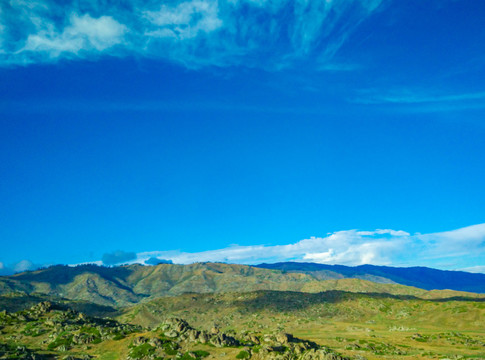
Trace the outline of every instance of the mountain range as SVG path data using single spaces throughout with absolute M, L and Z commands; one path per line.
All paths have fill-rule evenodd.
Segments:
M 162 264 L 156 266 L 130 265 L 110 267 L 91 265 L 70 266 L 58 265 L 39 270 L 20 273 L 10 276 L 0 277 L 0 294 L 19 292 L 27 294 L 42 294 L 76 300 L 81 300 L 107 306 L 127 306 L 165 296 L 175 296 L 187 293 L 211 293 L 248 292 L 266 290 L 314 293 L 331 290 L 370 293 L 384 293 L 396 295 L 409 295 L 425 298 L 463 296 L 458 291 L 485 292 L 485 275 L 423 268 L 397 268 L 365 265 L 356 267 L 336 266 L 307 263 L 293 263 L 263 264 L 256 266 L 216 263 L 195 263 L 190 265 Z M 435 289 L 447 289 L 455 291 L 427 291 Z
M 353 267 L 340 265 L 331 265 L 312 263 L 285 262 L 270 264 L 261 264 L 256 266 L 261 268 L 281 270 L 285 272 L 310 274 L 316 278 L 322 280 L 348 278 L 358 278 L 380 283 L 394 283 L 429 290 L 436 290 L 447 289 L 480 293 L 485 293 L 485 274 L 464 272 L 465 271 L 447 271 L 424 267 L 397 267 L 366 265 L 362 265 Z

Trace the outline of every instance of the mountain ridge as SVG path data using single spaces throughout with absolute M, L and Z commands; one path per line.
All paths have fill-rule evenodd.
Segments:
M 397 283 L 403 285 L 416 287 L 427 290 L 451 290 L 481 293 L 485 293 L 485 274 L 473 273 L 451 270 L 442 270 L 426 267 L 397 267 L 370 265 L 369 264 L 352 267 L 343 265 L 333 265 L 299 262 L 279 262 L 281 263 L 263 264 L 256 265 L 256 267 L 292 272 L 312 273 L 313 274 L 323 271 L 330 271 L 351 278 L 359 278 L 359 276 L 376 276 L 388 280 L 392 283 Z
M 353 278 L 349 276 L 351 270 L 347 269 L 341 273 L 322 268 L 312 264 L 285 263 L 266 265 L 279 268 L 274 269 L 247 265 L 216 263 L 196 263 L 187 265 L 165 264 L 146 266 L 136 264 L 112 267 L 105 267 L 94 265 L 82 265 L 74 267 L 58 265 L 43 269 L 0 277 L 0 294 L 19 292 L 27 294 L 41 294 L 91 302 L 108 306 L 124 307 L 166 296 L 175 296 L 187 293 L 214 293 L 247 292 L 264 290 L 279 291 L 291 291 L 307 293 L 317 293 L 332 290 L 369 293 L 384 293 L 398 295 L 410 295 L 420 297 L 446 297 L 463 295 L 452 289 L 432 294 L 426 289 L 400 284 L 390 278 L 384 277 L 385 272 L 370 274 L 362 272 L 356 274 Z M 470 294 L 474 297 L 481 297 L 476 294 Z

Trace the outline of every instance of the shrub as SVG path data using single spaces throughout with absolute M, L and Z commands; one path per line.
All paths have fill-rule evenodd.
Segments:
M 210 354 L 209 352 L 202 350 L 197 350 L 192 352 L 195 353 L 198 358 L 201 358 L 209 356 Z
M 244 350 L 240 351 L 236 357 L 238 359 L 248 359 L 250 356 L 249 352 Z
M 155 351 L 155 348 L 146 342 L 145 344 L 140 345 L 132 348 L 130 352 L 130 357 L 133 359 L 140 359 L 151 356 Z

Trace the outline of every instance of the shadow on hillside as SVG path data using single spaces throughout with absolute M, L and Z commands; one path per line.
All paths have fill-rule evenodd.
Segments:
M 105 279 L 114 283 L 119 287 L 133 293 L 131 288 L 122 283 L 134 270 L 126 267 L 107 267 L 90 264 L 76 266 L 56 265 L 45 269 L 34 271 L 28 271 L 4 278 L 5 281 L 14 280 L 25 282 L 46 282 L 55 286 L 67 284 L 73 281 L 76 276 L 86 273 L 96 274 Z
M 15 312 L 27 309 L 44 301 L 49 301 L 53 303 L 55 308 L 63 310 L 71 309 L 92 316 L 104 317 L 106 316 L 113 317 L 118 315 L 120 311 L 110 306 L 101 305 L 84 301 L 74 301 L 53 296 L 41 294 L 35 294 L 29 295 L 17 293 L 14 294 L 0 295 L 0 311 L 5 310 L 9 312 Z
M 485 302 L 485 298 L 458 297 L 454 297 L 435 299 L 424 299 L 410 295 L 395 295 L 383 293 L 360 293 L 344 291 L 333 290 L 317 293 L 286 292 L 276 291 L 257 291 L 255 296 L 248 298 L 234 301 L 234 305 L 251 311 L 266 310 L 270 310 L 278 312 L 302 310 L 317 304 L 330 303 L 341 303 L 345 301 L 360 299 L 390 299 L 404 301 L 441 302 L 461 301 L 466 302 Z

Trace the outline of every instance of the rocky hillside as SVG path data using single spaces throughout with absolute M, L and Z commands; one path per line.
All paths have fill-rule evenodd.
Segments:
M 0 296 L 0 324 L 0 358 L 11 359 L 118 360 L 220 360 L 229 359 L 320 360 L 459 359 L 485 359 L 485 306 L 482 298 L 467 298 L 423 299 L 401 295 L 352 293 L 340 291 L 329 291 L 315 294 L 281 291 L 258 291 L 241 293 L 186 294 L 174 297 L 164 297 L 123 309 L 118 314 L 101 312 L 110 308 L 81 303 L 87 310 L 97 308 L 100 318 L 78 310 L 79 303 L 60 299 L 31 304 L 35 297 L 26 295 Z
M 385 323 L 391 326 L 401 326 L 409 328 L 427 326 L 460 330 L 481 330 L 485 323 L 485 298 L 462 297 L 426 299 L 411 296 L 369 293 L 355 293 L 344 291 L 328 291 L 314 294 L 280 291 L 259 291 L 248 293 L 188 294 L 175 297 L 164 297 L 123 309 L 120 316 L 121 321 L 147 326 L 154 326 L 169 316 L 184 317 L 192 323 L 200 327 L 210 324 L 217 323 L 223 327 L 245 330 L 252 328 L 271 329 L 283 326 L 295 331 L 332 322 L 351 322 L 363 324 Z
M 328 346 L 345 356 L 363 359 L 485 359 L 485 304 L 483 298 L 469 298 L 465 297 L 432 299 L 424 299 L 407 296 L 355 293 L 340 291 L 330 291 L 314 294 L 277 291 L 260 291 L 249 293 L 187 294 L 175 297 L 164 297 L 126 309 L 118 320 L 144 326 L 155 326 L 169 317 L 183 317 L 199 330 L 210 331 L 214 326 L 227 333 L 257 332 L 264 334 L 290 333 L 297 337 Z
M 315 360 L 350 360 L 350 358 L 342 356 L 329 348 L 307 340 L 302 340 L 283 332 L 272 334 L 262 334 L 258 332 L 226 333 L 215 327 L 209 331 L 199 330 L 191 326 L 184 320 L 176 318 L 168 318 L 152 330 L 106 318 L 95 318 L 51 302 L 45 301 L 24 310 L 12 313 L 5 311 L 0 312 L 0 358 L 5 359 L 45 360 L 49 359 L 84 360 L 95 359 L 152 360 L 172 359 L 179 360 L 224 359 L 288 359 Z

